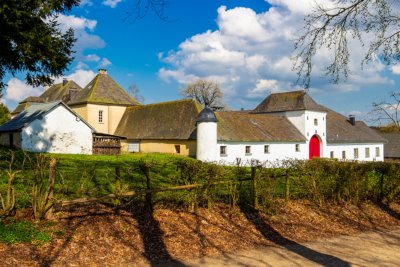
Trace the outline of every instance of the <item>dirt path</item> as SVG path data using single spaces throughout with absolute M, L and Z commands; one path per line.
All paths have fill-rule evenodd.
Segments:
M 220 266 L 224 265 L 229 266 L 400 266 L 400 227 L 390 230 L 379 230 L 352 236 L 340 236 L 335 238 L 313 242 L 295 243 L 281 246 L 283 247 L 273 246 L 263 247 L 258 249 L 248 250 L 216 257 L 207 257 L 197 260 L 184 262 L 185 265 L 194 266 Z

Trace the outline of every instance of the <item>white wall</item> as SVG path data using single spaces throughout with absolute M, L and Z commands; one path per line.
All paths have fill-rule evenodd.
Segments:
M 202 122 L 197 124 L 197 138 L 196 157 L 198 160 L 205 161 L 216 161 L 219 151 L 217 145 L 217 122 Z
M 92 143 L 93 141 L 91 128 L 90 128 L 62 105 L 60 105 L 47 114 L 42 119 L 38 119 L 32 122 L 22 129 L 22 143 L 21 148 L 25 150 L 36 152 L 64 153 L 71 154 L 92 154 Z
M 384 147 L 382 143 L 359 144 L 353 143 L 349 143 L 345 144 L 328 144 L 327 149 L 326 157 L 329 158 L 330 156 L 330 152 L 334 152 L 334 158 L 342 160 L 342 152 L 345 151 L 346 153 L 346 160 L 370 161 L 384 161 Z M 359 157 L 357 158 L 354 157 L 354 148 L 358 148 Z M 367 158 L 365 148 L 369 148 L 370 156 Z M 379 156 L 376 155 L 376 148 L 379 148 Z
M 300 160 L 308 159 L 308 149 L 307 144 L 303 142 L 281 143 L 253 142 L 232 142 L 218 141 L 218 150 L 217 161 L 224 165 L 228 165 L 235 164 L 237 158 L 240 158 L 243 164 L 250 165 L 251 160 L 258 160 L 262 162 L 276 163 L 283 160 L 292 159 L 302 159 Z M 219 152 L 221 146 L 226 146 L 226 156 L 221 156 Z M 250 145 L 251 149 L 251 155 L 245 155 L 245 147 Z M 269 144 L 269 153 L 264 153 L 264 146 Z M 299 144 L 300 152 L 295 152 L 296 144 Z

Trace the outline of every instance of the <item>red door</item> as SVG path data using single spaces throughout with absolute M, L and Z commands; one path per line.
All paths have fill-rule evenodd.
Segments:
M 311 139 L 309 145 L 309 159 L 311 159 L 315 157 L 319 158 L 320 156 L 320 143 L 319 139 L 315 134 Z

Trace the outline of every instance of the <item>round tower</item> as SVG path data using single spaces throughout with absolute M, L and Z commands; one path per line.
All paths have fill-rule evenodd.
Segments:
M 196 159 L 203 161 L 217 161 L 217 123 L 218 121 L 213 111 L 210 107 L 206 106 L 199 114 L 196 121 L 197 125 L 197 142 Z

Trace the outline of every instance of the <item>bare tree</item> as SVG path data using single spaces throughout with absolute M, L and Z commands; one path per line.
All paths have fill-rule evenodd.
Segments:
M 400 128 L 400 92 L 392 92 L 388 100 L 384 100 L 379 102 L 372 103 L 373 109 L 368 115 L 370 121 L 372 122 L 379 123 L 380 125 L 399 130 Z
M 323 6 L 316 3 L 313 12 L 306 17 L 304 27 L 305 33 L 298 38 L 295 43 L 295 49 L 296 53 L 294 67 L 298 75 L 298 81 L 308 88 L 310 84 L 310 77 L 312 70 L 313 64 L 312 60 L 317 50 L 323 48 L 327 48 L 332 51 L 334 55 L 333 59 L 326 68 L 326 73 L 335 84 L 341 79 L 349 76 L 349 60 L 350 52 L 348 48 L 348 42 L 349 38 L 358 40 L 362 46 L 365 46 L 363 38 L 364 34 L 368 34 L 373 37 L 369 44 L 367 44 L 367 50 L 363 59 L 362 65 L 374 59 L 377 55 L 381 55 L 384 62 L 388 64 L 399 61 L 400 47 L 400 6 L 398 0 L 334 0 L 333 7 Z
M 180 93 L 186 98 L 193 99 L 197 101 L 204 106 L 208 106 L 214 110 L 219 110 L 224 109 L 225 105 L 223 101 L 223 93 L 218 82 L 213 81 L 200 79 L 188 84 Z
M 136 84 L 133 84 L 129 86 L 127 91 L 128 95 L 135 99 L 136 100 L 141 103 L 144 103 L 145 101 L 145 100 L 144 96 L 140 93 L 140 89 L 139 88 Z
M 126 12 L 126 16 L 124 20 L 126 22 L 128 21 L 135 22 L 135 21 L 143 18 L 150 12 L 154 13 L 157 17 L 164 21 L 170 22 L 170 21 L 165 14 L 166 7 L 170 4 L 167 0 L 135 0 L 131 2 L 133 2 L 130 10 Z

